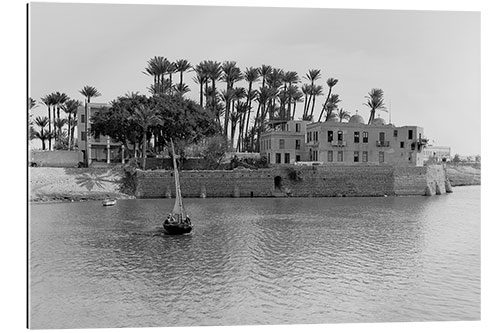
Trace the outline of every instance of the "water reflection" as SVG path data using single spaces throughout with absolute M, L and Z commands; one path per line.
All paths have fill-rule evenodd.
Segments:
M 323 198 L 187 199 L 185 203 L 196 226 L 190 235 L 168 236 L 163 233 L 161 223 L 173 204 L 173 199 L 119 201 L 114 207 L 104 208 L 97 202 L 31 206 L 31 260 L 32 327 L 39 328 L 264 324 L 478 319 L 480 299 L 480 265 L 479 188 L 463 188 L 451 195 L 404 198 Z

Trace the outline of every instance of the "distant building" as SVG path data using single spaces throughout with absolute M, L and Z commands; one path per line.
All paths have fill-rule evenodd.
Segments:
M 423 151 L 424 157 L 424 162 L 430 161 L 437 162 L 443 162 L 450 161 L 451 159 L 451 149 L 450 147 L 442 146 L 433 146 L 429 145 L 429 146 L 424 147 Z
M 347 123 L 342 123 L 335 119 L 324 122 L 320 122 L 305 124 L 305 147 L 301 144 L 294 147 L 293 142 L 302 142 L 300 136 L 302 132 L 293 131 L 295 124 L 300 122 L 292 121 L 286 123 L 286 131 L 270 131 L 263 134 L 261 142 L 261 154 L 269 157 L 270 164 L 284 164 L 296 162 L 297 158 L 292 160 L 291 156 L 300 156 L 300 161 L 310 161 L 324 164 L 341 164 L 348 165 L 367 164 L 376 165 L 423 166 L 424 160 L 423 149 L 427 142 L 423 132 L 423 128 L 416 126 L 407 126 L 397 127 L 391 124 L 386 124 L 382 118 L 376 118 L 371 125 L 365 124 L 363 118 L 359 115 L 353 115 Z
M 94 113 L 104 108 L 109 108 L 109 104 L 105 103 L 89 103 L 85 106 L 78 107 L 77 113 L 78 125 L 77 124 L 78 132 L 78 149 L 84 153 L 84 159 L 89 165 L 94 162 L 117 163 L 124 163 L 125 159 L 124 148 L 121 143 L 117 143 L 111 140 L 109 136 L 100 136 L 95 138 L 91 136 L 89 130 L 91 127 L 91 118 Z

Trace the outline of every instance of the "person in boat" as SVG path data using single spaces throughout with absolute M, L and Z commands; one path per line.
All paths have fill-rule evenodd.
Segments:
M 189 215 L 186 214 L 186 217 L 185 222 L 187 225 L 191 225 L 191 221 Z

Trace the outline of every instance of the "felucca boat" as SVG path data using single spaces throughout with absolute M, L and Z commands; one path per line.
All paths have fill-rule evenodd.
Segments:
M 163 224 L 166 233 L 173 235 L 177 235 L 191 232 L 192 228 L 192 225 L 189 217 L 186 213 L 182 202 L 182 198 L 180 186 L 179 175 L 176 162 L 176 157 L 173 142 L 171 138 L 174 172 L 175 186 L 176 190 L 175 201 L 173 209 L 166 219 Z

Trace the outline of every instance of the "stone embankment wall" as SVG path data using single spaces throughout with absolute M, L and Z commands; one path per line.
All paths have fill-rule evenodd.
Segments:
M 180 177 L 183 197 L 248 197 L 293 196 L 301 197 L 314 196 L 356 196 L 429 195 L 445 193 L 447 189 L 444 170 L 441 166 L 421 167 L 362 166 L 284 166 L 269 169 L 249 170 L 245 169 L 205 171 L 180 171 Z M 174 174 L 172 170 L 158 170 L 154 171 L 137 171 L 136 197 L 141 198 L 170 197 L 175 196 Z

